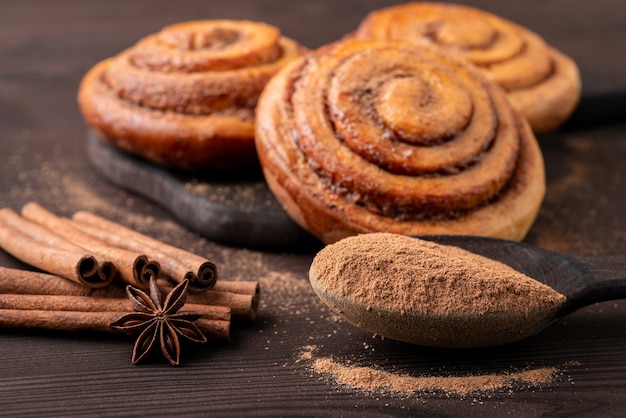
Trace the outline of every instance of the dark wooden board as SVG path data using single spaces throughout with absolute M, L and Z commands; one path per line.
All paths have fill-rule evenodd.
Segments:
M 303 250 L 312 248 L 320 243 L 288 217 L 267 186 L 259 167 L 235 173 L 205 173 L 194 175 L 170 171 L 137 157 L 111 147 L 98 138 L 93 131 L 88 131 L 86 151 L 91 162 L 104 177 L 120 186 L 140 194 L 165 207 L 181 222 L 210 239 L 226 244 L 242 247 L 269 250 Z

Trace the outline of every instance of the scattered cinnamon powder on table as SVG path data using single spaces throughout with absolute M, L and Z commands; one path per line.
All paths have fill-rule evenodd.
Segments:
M 456 247 L 389 233 L 371 233 L 346 238 L 322 249 L 312 262 L 309 273 L 312 286 L 318 295 L 334 309 L 356 325 L 375 333 L 405 342 L 442 347 L 476 347 L 509 343 L 532 335 L 544 329 L 554 318 L 554 314 L 565 302 L 566 298 L 551 288 L 501 263 Z
M 300 354 L 299 360 L 309 363 L 312 370 L 317 373 L 331 378 L 338 384 L 347 388 L 370 392 L 399 394 L 406 395 L 437 392 L 452 395 L 465 396 L 471 394 L 485 394 L 518 386 L 531 387 L 536 387 L 548 384 L 561 372 L 558 367 L 544 367 L 521 370 L 514 370 L 498 373 L 481 374 L 457 376 L 452 375 L 419 375 L 415 376 L 390 372 L 366 366 L 357 366 L 343 364 L 329 357 L 315 357 L 316 346 L 305 346 Z

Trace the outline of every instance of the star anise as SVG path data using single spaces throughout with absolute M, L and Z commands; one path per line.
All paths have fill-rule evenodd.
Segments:
M 135 343 L 132 355 L 132 363 L 136 364 L 140 362 L 154 349 L 158 339 L 163 355 L 173 365 L 178 365 L 180 361 L 180 344 L 179 337 L 183 337 L 194 342 L 203 343 L 207 341 L 206 337 L 194 322 L 201 317 L 203 313 L 193 312 L 178 312 L 185 304 L 188 285 L 188 280 L 184 280 L 174 288 L 166 297 L 164 301 L 155 279 L 151 278 L 149 285 L 149 295 L 143 291 L 128 285 L 126 290 L 135 312 L 127 314 L 109 325 L 113 328 L 132 334 L 140 333 Z

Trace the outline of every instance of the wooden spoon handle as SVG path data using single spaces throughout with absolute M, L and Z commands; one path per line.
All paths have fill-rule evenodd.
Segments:
M 567 295 L 568 299 L 568 309 L 572 311 L 591 304 L 605 301 L 626 298 L 626 257 L 610 258 L 571 257 L 580 269 L 580 274 L 577 279 L 572 281 Z

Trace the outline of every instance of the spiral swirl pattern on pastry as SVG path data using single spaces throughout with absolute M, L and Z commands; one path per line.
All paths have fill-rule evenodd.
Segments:
M 404 4 L 374 11 L 367 16 L 353 35 L 359 39 L 398 40 L 418 43 L 427 42 L 457 53 L 483 71 L 487 76 L 506 90 L 512 105 L 527 117 L 535 133 L 544 133 L 557 128 L 571 115 L 578 103 L 580 96 L 580 80 L 577 66 L 571 59 L 545 43 L 541 37 L 529 30 L 485 11 L 465 6 L 450 4 L 417 2 Z
M 278 29 L 266 24 L 246 21 L 208 20 L 174 24 L 142 39 L 133 46 L 114 57 L 100 62 L 86 74 L 80 86 L 78 100 L 87 123 L 105 140 L 123 149 L 143 156 L 159 164 L 186 170 L 235 168 L 257 161 L 254 145 L 254 112 L 259 95 L 267 82 L 279 69 L 305 51 L 295 41 L 282 37 Z
M 472 66 L 428 46 L 417 49 L 408 44 L 387 42 L 344 40 L 320 49 L 292 62 L 274 77 L 263 92 L 257 108 L 256 144 L 262 166 L 269 186 L 290 215 L 302 226 L 327 243 L 359 232 L 384 231 L 414 235 L 432 233 L 461 233 L 521 239 L 535 218 L 544 193 L 543 161 L 535 139 L 525 120 L 512 109 L 501 91 Z

